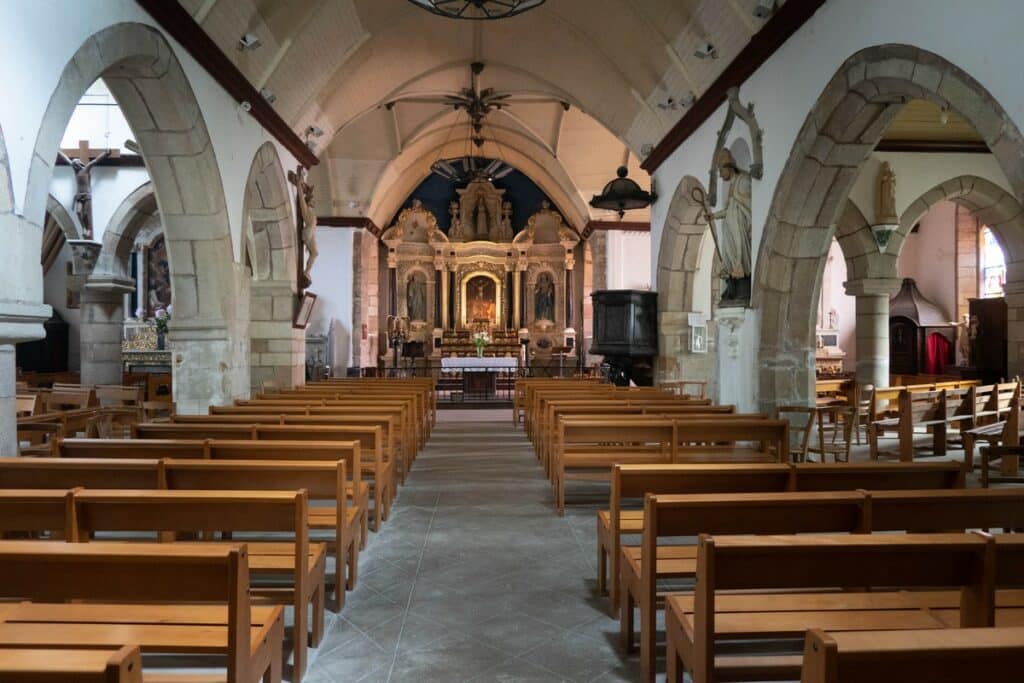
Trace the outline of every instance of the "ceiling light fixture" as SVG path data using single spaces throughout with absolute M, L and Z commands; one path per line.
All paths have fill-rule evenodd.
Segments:
M 264 88 L 260 90 L 261 96 L 266 100 L 268 104 L 273 104 L 276 100 L 276 96 L 269 88 Z
M 241 51 L 250 50 L 254 50 L 260 47 L 262 44 L 258 36 L 252 33 L 246 33 L 238 40 L 237 49 Z
M 709 58 L 713 59 L 717 59 L 718 55 L 716 47 L 711 42 L 702 43 L 695 51 L 693 55 L 701 59 L 705 59 Z
M 759 0 L 753 11 L 754 16 L 761 19 L 766 19 L 771 17 L 776 11 L 776 0 Z
M 593 196 L 589 203 L 592 207 L 616 212 L 621 220 L 627 210 L 640 209 L 650 206 L 658 198 L 653 189 L 649 192 L 645 191 L 634 181 L 628 178 L 628 170 L 626 166 L 620 166 L 617 170 L 617 177 L 606 184 L 601 194 Z
M 449 18 L 475 20 L 500 19 L 513 16 L 535 8 L 543 4 L 546 0 L 409 0 L 413 4 L 434 14 Z

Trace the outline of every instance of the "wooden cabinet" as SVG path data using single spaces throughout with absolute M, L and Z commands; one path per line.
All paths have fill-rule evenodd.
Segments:
M 976 327 L 975 335 L 971 342 L 970 365 L 984 382 L 991 383 L 1006 379 L 1008 370 L 1007 357 L 1007 306 L 1004 297 L 969 299 L 969 309 L 972 326 Z

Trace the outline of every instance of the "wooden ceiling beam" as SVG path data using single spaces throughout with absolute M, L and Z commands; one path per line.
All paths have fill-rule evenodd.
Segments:
M 612 231 L 639 232 L 650 232 L 651 226 L 650 221 L 590 220 L 582 230 L 581 237 L 586 240 L 596 230 Z
M 984 154 L 992 153 L 984 141 L 928 140 L 915 140 L 883 139 L 876 145 L 875 150 L 881 152 L 928 153 L 961 153 Z
M 365 229 L 379 239 L 382 232 L 381 228 L 375 224 L 373 220 L 364 216 L 317 216 L 317 226 Z
M 650 174 L 654 173 L 666 159 L 709 119 L 726 100 L 728 89 L 738 87 L 752 75 L 769 58 L 824 4 L 826 0 L 787 0 L 752 38 L 722 73 L 694 103 L 642 162 L 641 167 Z
M 250 106 L 250 114 L 265 130 L 276 138 L 300 163 L 308 168 L 318 164 L 318 159 L 300 138 L 238 69 L 180 3 L 175 0 L 135 0 L 171 36 L 177 40 L 202 67 L 239 103 L 248 102 Z

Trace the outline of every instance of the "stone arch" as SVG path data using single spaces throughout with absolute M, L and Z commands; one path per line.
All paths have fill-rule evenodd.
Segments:
M 252 391 L 260 391 L 264 385 L 271 383 L 280 388 L 289 388 L 303 384 L 305 363 L 305 332 L 293 327 L 297 287 L 297 230 L 291 210 L 291 197 L 282 165 L 275 147 L 267 141 L 258 149 L 251 164 L 245 188 L 243 211 L 245 223 L 245 251 L 252 269 L 250 288 L 250 382 Z
M 232 255 L 230 230 L 221 176 L 204 118 L 191 86 L 169 43 L 159 31 L 139 23 L 120 23 L 104 28 L 87 39 L 68 62 L 50 99 L 37 136 L 24 205 L 26 218 L 40 224 L 57 149 L 75 106 L 91 83 L 102 76 L 121 108 L 145 157 L 167 238 L 175 312 L 170 331 L 175 401 L 180 412 L 204 411 L 208 405 L 248 395 L 248 334 L 240 333 L 248 322 L 238 308 L 239 274 Z
M 57 199 L 50 195 L 47 199 L 47 205 L 42 235 L 41 261 L 44 277 L 47 274 L 59 255 L 62 248 L 68 241 L 80 239 L 81 232 L 79 223 L 73 213 L 69 212 Z
M 673 195 L 659 246 L 656 279 L 659 314 L 659 355 L 657 365 L 658 381 L 685 379 L 706 380 L 713 384 L 716 379 L 717 345 L 711 347 L 706 354 L 689 353 L 689 329 L 688 314 L 699 308 L 695 299 L 696 282 L 701 263 L 701 256 L 709 231 L 707 224 L 701 220 L 703 209 L 693 196 L 695 190 L 704 191 L 702 183 L 692 176 L 684 176 Z M 709 341 L 714 339 L 711 311 L 705 311 L 709 318 Z M 718 395 L 713 386 L 709 386 L 709 395 Z M 706 275 L 713 280 L 718 280 L 713 272 Z
M 866 48 L 847 59 L 827 85 L 802 126 L 775 190 L 758 253 L 753 304 L 760 309 L 759 403 L 763 411 L 785 403 L 808 403 L 813 396 L 815 310 L 825 258 L 837 224 L 860 169 L 903 104 L 912 98 L 927 99 L 964 116 L 986 141 L 1018 195 L 1024 191 L 1024 165 L 1020 161 L 1024 147 L 1020 132 L 1003 109 L 981 84 L 942 57 L 910 45 L 885 45 Z M 877 305 L 872 313 L 881 326 L 882 301 L 895 283 L 868 279 L 846 289 L 858 296 L 858 322 L 863 322 L 861 298 L 874 300 Z
M 152 182 L 147 181 L 134 190 L 125 198 L 114 212 L 103 233 L 102 247 L 91 279 L 99 280 L 103 279 L 130 278 L 130 257 L 137 239 L 142 229 L 159 216 L 157 201 Z

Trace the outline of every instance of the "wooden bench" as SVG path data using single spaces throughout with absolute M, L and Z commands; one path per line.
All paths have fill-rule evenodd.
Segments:
M 94 650 L 5 648 L 0 642 L 0 679 L 6 683 L 143 683 L 141 653 L 137 646 L 126 646 L 117 650 L 103 649 Z
M 955 463 L 855 463 L 849 464 L 785 463 L 696 465 L 614 465 L 612 469 L 609 509 L 597 511 L 597 583 L 599 592 L 608 592 L 610 613 L 613 617 L 618 614 L 619 602 L 618 596 L 622 535 L 641 535 L 644 526 L 643 498 L 648 494 L 729 493 L 753 492 L 883 490 L 915 490 L 963 488 L 965 483 L 962 469 Z M 624 503 L 631 499 L 640 500 L 639 508 L 627 509 Z
M 152 459 L 165 458 L 219 460 L 345 461 L 349 480 L 347 492 L 359 514 L 361 530 L 361 544 L 364 548 L 368 533 L 367 518 L 369 488 L 362 475 L 363 471 L 360 443 L 353 441 L 335 441 L 315 442 L 309 441 L 196 440 L 137 440 L 63 439 L 57 443 L 55 453 L 59 458 L 92 459 L 134 459 L 143 454 Z
M 966 628 L 962 629 L 847 632 L 826 632 L 820 629 L 813 629 L 807 633 L 804 649 L 801 683 L 903 683 L 909 681 L 927 681 L 931 683 L 958 683 L 975 680 L 991 683 L 1019 683 L 1024 665 L 1024 627 L 1008 628 Z
M 993 422 L 966 430 L 963 434 L 964 466 L 969 471 L 974 470 L 974 455 L 978 442 L 986 442 L 990 447 L 997 446 L 1019 446 L 1022 426 L 1021 415 L 1022 403 L 1019 391 L 1011 401 L 1003 420 Z M 1009 476 L 1011 472 L 1007 460 L 1003 474 Z M 983 477 L 987 468 L 983 465 Z
M 281 606 L 253 608 L 249 600 L 249 556 L 244 544 L 181 544 L 167 545 L 101 542 L 84 544 L 25 541 L 1 541 L 0 546 L 0 599 L 32 601 L 4 604 L 0 613 L 0 641 L 4 648 L 115 649 L 127 642 L 138 644 L 143 654 L 187 654 L 218 655 L 226 660 L 226 683 L 281 682 L 283 621 Z M 213 681 L 217 678 L 191 676 L 191 680 Z
M 291 604 L 294 609 L 293 645 L 294 681 L 299 681 L 306 670 L 308 640 L 311 632 L 309 610 L 312 604 L 313 623 L 312 632 L 314 646 L 322 639 L 325 596 L 325 549 L 323 544 L 310 543 L 307 524 L 308 500 L 306 492 L 174 491 L 141 491 L 81 489 L 74 493 L 71 539 L 80 542 L 89 540 L 96 532 L 256 532 L 260 533 L 287 532 L 291 538 L 287 541 L 247 541 L 250 573 L 268 578 L 287 574 L 291 578 L 283 584 L 270 587 L 249 585 L 249 597 L 273 604 Z
M 383 435 L 380 426 L 324 425 L 289 425 L 235 422 L 217 423 L 204 421 L 196 423 L 151 423 L 136 425 L 133 430 L 133 437 L 139 439 L 184 439 L 247 440 L 270 441 L 277 440 L 300 441 L 331 441 L 358 442 L 360 446 L 363 483 L 367 488 L 366 501 L 360 501 L 367 518 L 363 522 L 367 527 L 369 516 L 373 516 L 373 530 L 379 532 L 382 522 L 388 518 L 392 502 L 397 494 L 397 486 L 394 464 L 384 458 Z M 367 509 L 366 505 L 372 496 L 373 504 L 372 510 Z
M 658 538 L 696 535 L 700 533 L 724 534 L 739 533 L 796 533 L 906 531 L 919 533 L 972 528 L 1015 528 L 1024 522 L 1024 491 L 1007 490 L 991 491 L 961 489 L 941 491 L 803 492 L 738 494 L 649 496 L 645 505 L 646 524 L 641 548 L 623 548 L 620 615 L 624 646 L 631 649 L 633 633 L 632 621 L 634 604 L 640 607 L 642 664 L 647 671 L 653 670 L 654 616 L 659 595 L 656 589 L 658 580 L 694 577 L 697 568 L 695 546 L 659 545 Z
M 964 421 L 966 411 L 971 410 L 975 404 L 971 388 L 929 390 L 916 390 L 905 388 L 900 392 L 897 402 L 897 416 L 874 421 L 868 424 L 868 436 L 871 459 L 878 459 L 882 454 L 878 447 L 878 438 L 885 429 L 895 428 L 898 436 L 898 452 L 896 456 L 900 461 L 909 462 L 914 459 L 914 440 L 916 428 L 923 428 L 932 434 L 932 452 L 936 455 L 946 455 L 948 429 L 952 423 Z
M 668 648 L 668 682 L 679 683 L 684 666 L 696 683 L 745 680 L 795 680 L 801 676 L 802 654 L 716 655 L 715 644 L 740 638 L 755 641 L 803 638 L 808 629 L 845 630 L 943 629 L 950 626 L 932 612 L 930 600 L 958 609 L 953 627 L 990 627 L 994 625 L 996 541 L 973 534 L 936 534 L 932 535 L 774 536 L 700 536 L 697 560 L 697 584 L 693 594 L 670 595 L 666 601 L 666 624 Z M 913 592 L 834 592 L 837 587 L 862 591 L 871 587 L 917 589 Z M 773 589 L 817 591 L 801 593 L 764 593 Z M 731 590 L 755 590 L 763 593 L 721 594 Z M 950 588 L 957 589 L 950 604 Z
M 666 417 L 640 417 L 618 418 L 592 417 L 565 417 L 559 423 L 559 436 L 553 463 L 553 483 L 559 516 L 564 515 L 565 499 L 565 483 L 567 479 L 608 480 L 612 464 L 726 463 L 763 462 L 777 461 L 788 447 L 788 422 L 734 415 L 712 420 L 703 415 L 693 419 Z M 722 445 L 739 441 L 760 442 L 759 446 L 751 448 Z

